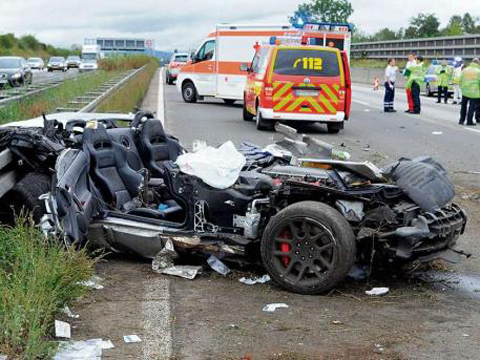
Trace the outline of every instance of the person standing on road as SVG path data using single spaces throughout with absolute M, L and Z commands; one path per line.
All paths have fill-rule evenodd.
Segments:
M 448 102 L 448 89 L 451 75 L 450 70 L 447 65 L 448 65 L 447 61 L 443 60 L 440 67 L 438 69 L 436 73 L 437 77 L 437 82 L 438 86 L 437 93 L 437 103 L 441 103 L 442 94 L 444 98 L 444 103 L 447 104 Z
M 406 67 L 404 71 L 404 76 L 406 76 L 408 82 L 408 77 L 407 72 L 409 75 L 408 69 L 412 66 L 416 66 L 416 59 L 415 55 L 412 53 L 408 55 L 408 61 L 406 65 Z M 404 111 L 407 112 L 413 112 L 414 106 L 413 100 L 411 92 L 411 88 L 406 87 L 406 92 L 408 105 L 408 109 Z
M 411 114 L 420 114 L 421 110 L 420 93 L 420 86 L 424 80 L 424 70 L 423 57 L 419 55 L 416 60 L 416 64 L 410 67 L 406 70 L 406 74 L 408 78 L 406 85 L 406 89 L 410 89 L 413 102 L 413 111 L 408 110 L 407 112 Z
M 453 88 L 454 92 L 453 97 L 453 104 L 461 104 L 462 95 L 459 84 L 460 78 L 462 72 L 463 66 L 463 64 L 461 60 L 455 61 L 455 65 L 453 73 Z
M 389 58 L 387 62 L 387 66 L 385 70 L 385 81 L 384 85 L 385 89 L 384 102 L 384 112 L 397 112 L 394 108 L 395 86 L 396 79 L 396 75 L 398 68 L 395 64 L 396 62 L 394 58 Z
M 477 125 L 473 121 L 474 114 L 477 107 L 477 103 L 480 102 L 480 61 L 478 58 L 474 58 L 471 64 L 462 71 L 459 83 L 462 94 L 462 99 L 460 115 L 459 125 L 463 125 L 466 118 L 467 122 L 466 125 L 471 126 Z M 479 118 L 477 113 L 476 118 L 477 120 Z

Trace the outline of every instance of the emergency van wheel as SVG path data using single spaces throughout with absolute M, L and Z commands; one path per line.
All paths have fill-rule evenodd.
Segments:
M 254 117 L 247 109 L 246 106 L 245 102 L 243 105 L 243 120 L 246 121 L 252 121 Z
M 188 103 L 195 103 L 197 100 L 197 94 L 196 89 L 193 83 L 189 81 L 185 83 L 184 83 L 182 87 L 182 96 L 184 101 Z
M 335 209 L 323 203 L 315 201 L 302 201 L 286 207 L 275 215 L 268 223 L 263 234 L 260 247 L 262 261 L 268 273 L 272 279 L 287 290 L 302 294 L 317 294 L 329 291 L 345 278 L 355 261 L 356 249 L 355 237 L 351 227 L 345 218 Z
M 234 104 L 236 100 L 232 99 L 223 99 L 223 101 L 224 101 L 226 105 L 232 105 Z
M 328 133 L 332 134 L 336 134 L 339 133 L 340 130 L 343 129 L 343 124 L 327 124 L 327 129 Z
M 255 118 L 256 122 L 256 126 L 257 130 L 263 130 L 270 131 L 274 130 L 274 122 L 272 121 L 264 120 L 258 108 L 257 109 L 256 116 Z

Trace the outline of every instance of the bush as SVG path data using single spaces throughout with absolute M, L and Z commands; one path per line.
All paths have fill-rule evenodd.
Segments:
M 66 304 L 85 294 L 86 288 L 77 284 L 91 277 L 92 273 L 93 260 L 89 259 L 84 251 L 67 250 L 54 240 L 47 241 L 41 232 L 30 221 L 20 220 L 14 228 L 0 226 L 0 352 L 19 359 L 42 359 L 51 358 L 55 348 L 48 335 L 51 331 L 55 315 Z
M 40 48 L 40 42 L 32 35 L 26 35 L 22 37 L 18 40 L 18 44 L 20 48 L 24 49 L 37 50 Z
M 158 66 L 158 60 L 150 56 L 144 55 L 132 55 L 128 56 L 123 56 L 111 57 L 99 60 L 99 68 L 108 71 L 124 70 L 135 69 L 139 68 L 155 60 Z
M 14 36 L 14 34 L 10 33 L 9 34 L 1 35 L 0 36 L 0 48 L 7 49 L 11 49 L 15 44 L 16 40 Z

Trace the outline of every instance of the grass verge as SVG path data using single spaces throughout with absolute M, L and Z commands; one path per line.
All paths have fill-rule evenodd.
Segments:
M 111 57 L 99 60 L 99 68 L 108 71 L 121 70 L 136 69 L 141 67 L 147 64 L 155 62 L 158 64 L 158 60 L 149 56 L 145 55 L 137 55 L 133 56 L 123 56 Z
M 143 70 L 125 85 L 100 104 L 96 111 L 103 112 L 119 111 L 120 112 L 131 112 L 135 110 L 135 108 L 140 106 L 145 96 L 155 72 L 158 67 L 158 63 L 151 59 L 146 68 Z
M 74 100 L 78 96 L 80 96 L 118 75 L 116 71 L 107 72 L 103 71 L 95 71 L 97 72 L 83 74 L 68 80 L 56 87 L 45 91 L 37 95 L 31 96 L 18 101 L 7 103 L 4 107 L 0 108 L 0 124 L 4 124 L 8 122 L 23 120 L 40 116 L 42 112 L 49 113 L 54 112 L 59 107 L 65 106 L 70 100 Z
M 83 251 L 67 250 L 55 242 L 46 240 L 38 229 L 31 223 L 21 219 L 15 227 L 0 227 L 0 353 L 6 354 L 15 359 L 50 359 L 55 350 L 55 343 L 51 341 L 51 335 L 54 317 L 64 305 L 83 295 L 87 291 L 85 287 L 78 285 L 79 281 L 87 280 L 92 274 L 93 261 Z

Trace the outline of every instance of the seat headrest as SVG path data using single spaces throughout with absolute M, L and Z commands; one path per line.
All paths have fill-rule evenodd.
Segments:
M 142 135 L 147 138 L 152 142 L 159 143 L 163 143 L 167 141 L 167 137 L 162 124 L 160 120 L 156 119 L 147 119 L 142 126 Z
M 85 127 L 83 134 L 83 144 L 90 144 L 97 148 L 100 143 L 102 148 L 109 146 L 111 147 L 112 142 L 110 138 L 104 125 L 100 123 L 98 123 L 96 128 Z

